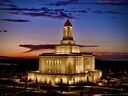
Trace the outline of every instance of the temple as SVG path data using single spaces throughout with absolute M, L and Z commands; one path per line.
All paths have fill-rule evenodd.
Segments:
M 48 84 L 52 84 L 53 85 L 61 83 L 68 84 L 74 84 L 82 82 L 93 82 L 95 83 L 99 81 L 102 76 L 102 72 L 99 70 L 95 70 L 95 57 L 92 53 L 82 52 L 80 50 L 80 46 L 78 45 L 76 45 L 76 43 L 73 38 L 72 25 L 69 19 L 68 18 L 64 25 L 63 33 L 63 37 L 61 41 L 60 40 L 60 45 L 57 45 L 54 53 L 44 53 L 40 54 L 39 63 L 39 70 L 37 71 L 28 72 L 28 80 L 30 80 L 34 82 L 44 83 Z

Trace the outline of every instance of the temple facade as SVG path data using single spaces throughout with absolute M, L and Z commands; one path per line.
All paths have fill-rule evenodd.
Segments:
M 59 45 L 56 46 L 55 51 L 54 53 L 44 53 L 40 54 L 39 63 L 39 70 L 37 71 L 28 72 L 28 80 L 30 80 L 34 82 L 44 83 L 51 84 L 56 85 L 54 84 L 59 84 L 60 82 L 66 84 L 75 84 L 81 82 L 87 82 L 87 81 L 96 83 L 95 82 L 99 81 L 102 76 L 102 72 L 99 70 L 95 70 L 95 57 L 92 53 L 82 52 L 80 50 L 80 46 L 76 44 L 76 43 L 73 39 L 72 25 L 68 18 L 64 25 L 63 33 L 63 37 Z

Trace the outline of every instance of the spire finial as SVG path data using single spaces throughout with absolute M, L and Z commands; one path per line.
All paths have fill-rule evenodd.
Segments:
M 67 21 L 68 20 L 71 18 L 67 17 Z
M 64 25 L 65 26 L 72 26 L 71 22 L 70 21 L 68 16 L 67 19 Z

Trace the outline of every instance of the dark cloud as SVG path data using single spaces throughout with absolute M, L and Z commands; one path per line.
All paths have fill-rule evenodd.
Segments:
M 31 50 L 29 50 L 23 53 L 26 53 L 38 50 L 45 49 L 55 49 L 56 44 L 52 44 L 40 45 L 31 45 L 27 44 L 29 45 L 20 45 L 18 46 L 22 47 L 30 49 Z
M 27 15 L 35 17 L 37 16 L 41 16 L 53 18 L 57 18 L 61 19 L 69 17 L 67 18 L 76 18 L 73 16 L 71 16 L 71 14 L 63 12 L 56 12 L 58 13 L 50 12 L 37 12 L 39 13 L 35 12 L 36 13 L 32 12 L 23 12 L 23 15 Z
M 122 61 L 128 60 L 128 53 L 122 52 L 95 52 L 94 55 L 95 53 L 96 57 L 104 60 L 124 60 Z
M 11 0 L 0 0 L 0 4 L 2 2 L 6 2 L 13 3 L 13 1 Z
M 117 6 L 128 5 L 128 3 L 122 3 L 124 2 L 116 3 L 110 2 L 108 3 L 86 3 L 89 5 L 96 5 L 109 6 Z
M 65 10 L 61 8 L 62 9 L 50 9 L 46 7 L 43 7 L 39 9 L 33 8 L 0 8 L 0 10 L 12 11 L 8 13 L 15 14 L 19 14 L 33 16 L 34 17 L 41 16 L 53 18 L 59 18 L 60 19 L 69 17 L 70 18 L 76 18 L 76 17 L 72 15 L 72 11 Z
M 96 10 L 92 10 L 88 8 L 86 9 L 81 9 L 77 10 L 69 9 L 66 10 L 62 8 L 55 8 L 57 9 L 53 8 L 44 7 L 40 8 L 20 8 L 16 7 L 6 8 L 2 7 L 4 8 L 0 8 L 0 10 L 7 11 L 8 13 L 18 15 L 18 14 L 23 15 L 28 15 L 34 17 L 44 17 L 55 18 L 59 19 L 68 18 L 66 17 L 71 18 L 79 18 L 80 14 L 81 15 L 80 13 L 84 14 L 82 13 L 88 14 L 86 13 L 102 14 L 118 14 L 123 15 L 124 13 L 117 12 L 113 11 L 108 11 Z M 80 4 L 95 5 L 99 5 L 108 4 L 108 1 L 106 4 L 106 2 L 104 3 L 103 1 L 101 2 L 102 1 L 94 2 L 95 3 L 91 2 L 91 3 L 89 2 L 90 3 L 83 1 L 77 0 L 73 1 L 75 0 L 60 0 L 62 1 L 57 1 L 55 2 L 54 0 L 54 3 L 50 3 L 49 5 L 55 4 L 59 5 L 63 5 L 64 3 L 64 6 L 68 4 Z M 109 4 L 111 3 L 113 2 L 109 2 Z
M 57 6 L 61 6 L 74 5 L 110 5 L 114 6 L 123 5 L 128 5 L 128 1 L 126 0 L 98 0 L 95 2 L 88 2 L 85 0 L 86 1 L 82 0 L 84 1 L 80 0 L 82 1 L 78 0 L 73 1 L 75 0 L 60 0 L 56 1 L 55 3 L 55 1 L 52 3 L 46 5 Z
M 86 13 L 84 14 L 88 13 L 101 14 L 112 14 L 125 15 L 125 13 L 118 12 L 114 11 L 107 11 L 97 10 L 93 10 L 89 9 L 91 10 L 80 10 L 75 12 L 78 13 Z
M 112 11 L 91 11 L 91 13 L 100 14 L 115 14 L 124 15 L 124 13 Z
M 8 12 L 11 14 L 19 14 L 19 12 L 14 12 L 16 11 L 12 12 Z
M 85 10 L 81 10 L 77 12 L 81 13 L 89 13 L 89 11 Z
M 98 4 L 105 5 L 111 5 L 115 6 L 128 5 L 128 0 L 97 0 L 97 4 L 100 3 Z
M 97 0 L 98 2 L 105 3 L 119 3 L 123 2 L 124 3 L 128 2 L 127 0 Z
M 53 3 L 47 4 L 45 5 L 57 6 L 65 6 L 71 4 L 73 4 L 73 2 L 69 1 L 58 1 Z
M 73 5 L 77 5 L 86 4 L 85 1 L 73 0 L 57 0 L 51 3 L 45 5 L 56 6 L 62 6 Z
M 69 12 L 69 11 L 62 8 L 58 9 L 60 8 L 56 9 L 52 9 L 45 7 L 41 7 L 43 8 L 0 8 L 0 10 L 11 11 L 20 11 L 25 12 L 23 11 L 31 12 L 35 12 L 33 11 L 38 12 L 38 11 L 41 12 L 56 12 L 54 13 L 61 12 Z
M 12 14 L 16 14 L 27 15 L 35 17 L 39 17 L 44 16 L 42 17 L 57 18 L 59 19 L 68 18 L 66 17 L 71 18 L 78 18 L 77 14 L 82 13 L 88 13 L 103 14 L 118 14 L 123 15 L 124 13 L 117 12 L 113 11 L 95 11 L 94 9 L 94 11 L 90 9 L 91 10 L 86 9 L 88 10 L 66 10 L 62 8 L 60 9 L 52 9 L 45 7 L 41 7 L 43 8 L 37 8 L 39 9 L 33 8 L 0 8 L 0 10 L 6 10 L 11 11 L 8 13 Z
M 0 10 L 7 10 L 14 11 L 16 12 L 11 12 L 9 13 L 16 14 L 20 13 L 21 14 L 22 12 L 23 15 L 38 16 L 42 16 L 55 17 L 59 17 L 57 18 L 64 17 L 69 17 L 74 18 L 76 17 L 71 15 L 74 13 L 89 13 L 104 14 L 121 14 L 121 15 L 125 13 L 122 13 L 114 11 L 105 11 L 97 10 L 97 11 L 89 9 L 90 10 L 86 9 L 88 10 L 77 10 L 79 11 L 75 10 L 71 10 L 59 9 L 50 9 L 46 7 L 45 7 L 38 9 L 32 8 L 28 9 L 30 8 L 0 8 Z
M 5 10 L 14 11 L 41 11 L 41 9 L 29 8 L 0 8 L 0 10 L 4 10 L 7 11 Z
M 0 3 L 0 6 L 11 7 L 16 7 L 16 5 L 8 4 L 4 4 Z
M 0 0 L 0 6 L 3 7 L 9 7 L 14 8 L 12 7 L 17 7 L 12 0 Z
M 0 19 L 0 21 L 4 21 L 13 22 L 31 22 L 29 20 L 17 19 Z
M 0 32 L 8 32 L 8 30 L 4 29 L 0 29 Z
M 27 44 L 25 45 L 20 45 L 18 46 L 26 48 L 31 49 L 29 50 L 24 52 L 24 53 L 33 52 L 31 51 L 36 51 L 44 49 L 55 49 L 55 46 L 59 45 L 57 44 L 52 44 L 38 45 L 33 45 Z M 84 47 L 99 47 L 96 45 L 91 45 L 87 46 L 83 45 L 79 45 L 77 46 Z
M 0 1 L 0 5 L 4 6 L 0 8 L 0 10 L 5 11 L 6 11 L 11 14 L 27 15 L 35 17 L 40 16 L 42 16 L 52 18 L 56 18 L 61 19 L 69 17 L 70 18 L 77 18 L 71 14 L 73 13 L 71 12 L 66 11 L 68 10 L 60 9 L 52 9 L 54 8 L 51 9 L 46 7 L 38 8 L 21 8 L 14 6 L 16 5 L 11 5 L 1 2 Z M 11 2 L 11 0 L 3 0 L 1 1 L 7 2 Z M 9 20 L 4 20 L 7 21 Z M 5 7 L 6 5 L 6 9 Z M 9 21 L 11 21 L 10 19 Z

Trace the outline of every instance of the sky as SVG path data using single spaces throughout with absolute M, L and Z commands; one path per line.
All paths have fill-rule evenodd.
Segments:
M 128 60 L 128 46 L 127 42 L 128 34 L 128 18 L 127 20 L 128 14 L 128 0 L 0 0 L 0 52 L 0 56 L 18 57 L 33 56 L 37 56 L 44 52 L 50 52 L 54 49 L 56 44 L 59 44 L 62 39 L 63 33 L 63 25 L 68 17 L 72 23 L 73 27 L 73 36 L 75 41 L 80 45 L 84 45 L 87 47 L 82 48 L 83 51 L 88 52 L 92 52 L 101 58 L 108 59 L 113 59 Z

